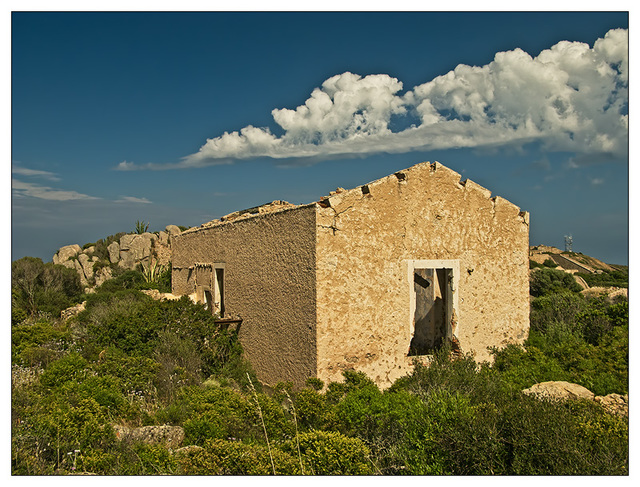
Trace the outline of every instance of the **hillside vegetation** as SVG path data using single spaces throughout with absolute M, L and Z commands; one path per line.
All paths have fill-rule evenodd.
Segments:
M 453 357 L 442 349 L 429 367 L 421 366 L 383 392 L 363 374 L 345 370 L 344 381 L 327 384 L 309 378 L 306 387 L 296 391 L 287 382 L 263 389 L 243 356 L 236 334 L 217 325 L 209 312 L 185 298 L 178 301 L 155 301 L 139 290 L 150 285 L 138 271 L 128 271 L 103 284 L 91 295 L 81 295 L 72 275 L 52 265 L 30 260 L 15 264 L 12 286 L 12 474 L 21 475 L 92 473 L 102 475 L 314 474 L 511 475 L 628 475 L 628 422 L 625 416 L 613 416 L 593 401 L 544 401 L 521 393 L 522 389 L 543 381 L 564 380 L 582 385 L 598 395 L 628 393 L 628 306 L 626 300 L 586 299 L 567 275 L 549 267 L 532 271 L 531 331 L 525 347 L 510 346 L 494 351 L 495 363 L 477 364 L 471 356 Z M 120 427 L 178 425 L 185 434 L 179 445 L 138 441 L 119 437 Z M 86 300 L 86 310 L 65 322 L 57 318 L 62 307 Z M 33 280 L 24 273 L 30 269 L 38 277 Z

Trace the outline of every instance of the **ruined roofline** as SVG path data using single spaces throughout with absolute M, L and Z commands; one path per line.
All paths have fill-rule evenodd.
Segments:
M 436 161 L 437 162 L 422 162 L 384 177 L 349 190 L 338 188 L 327 196 L 320 199 L 317 204 L 322 207 L 328 207 L 332 206 L 332 199 L 340 201 L 348 194 L 359 191 L 364 195 L 370 194 L 372 189 L 379 185 L 396 181 L 401 184 L 406 181 L 413 171 L 428 165 L 431 172 L 437 172 L 446 174 L 461 190 L 479 192 L 482 196 L 491 201 L 494 208 L 497 206 L 508 206 L 517 211 L 524 223 L 529 224 L 529 213 L 525 211 L 521 211 L 521 208 L 500 196 L 492 196 L 492 191 L 469 179 L 462 180 L 462 176 L 460 174 Z
M 413 171 L 428 165 L 431 172 L 443 173 L 449 176 L 452 182 L 465 191 L 477 191 L 492 202 L 493 207 L 507 205 L 517 210 L 524 223 L 529 224 L 529 212 L 521 211 L 518 206 L 499 196 L 491 197 L 491 191 L 469 179 L 462 180 L 461 174 L 437 162 L 422 162 L 384 177 L 356 187 L 351 189 L 338 188 L 327 196 L 323 196 L 319 200 L 306 204 L 297 205 L 281 200 L 276 200 L 272 202 L 231 213 L 222 217 L 184 231 L 180 235 L 189 234 L 215 227 L 246 220 L 263 215 L 284 212 L 317 205 L 324 208 L 332 206 L 331 201 L 336 199 L 341 200 L 346 195 L 357 191 L 363 194 L 370 194 L 371 189 L 379 185 L 395 181 L 403 184 Z
M 212 228 L 218 227 L 233 223 L 249 220 L 261 216 L 291 211 L 314 206 L 315 202 L 307 204 L 296 205 L 282 200 L 275 200 L 272 202 L 243 210 L 241 210 L 225 215 L 219 219 L 215 219 L 209 222 L 204 223 L 197 227 L 192 227 L 175 236 L 179 237 L 186 234 L 192 234 Z

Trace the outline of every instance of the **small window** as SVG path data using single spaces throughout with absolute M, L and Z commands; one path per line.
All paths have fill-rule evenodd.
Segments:
M 457 261 L 411 261 L 409 267 L 410 274 L 411 310 L 411 335 L 408 356 L 430 355 L 447 343 L 451 342 L 455 333 L 456 322 L 455 322 L 457 303 L 457 271 L 459 266 Z

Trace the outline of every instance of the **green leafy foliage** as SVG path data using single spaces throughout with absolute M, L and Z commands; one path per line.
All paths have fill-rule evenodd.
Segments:
M 326 431 L 314 431 L 300 434 L 296 441 L 290 441 L 283 445 L 283 449 L 293 456 L 299 450 L 301 454 L 304 472 L 314 475 L 368 475 L 376 473 L 369 458 L 369 449 L 361 439 L 344 436 L 340 432 Z
M 493 350 L 495 362 L 478 364 L 469 354 L 453 358 L 446 347 L 436 352 L 427 366 L 416 363 L 413 372 L 383 391 L 364 373 L 345 369 L 342 380 L 328 383 L 311 377 L 302 389 L 285 382 L 263 390 L 243 356 L 236 333 L 220 329 L 210 312 L 184 298 L 177 301 L 155 301 L 138 290 L 145 285 L 143 276 L 137 271 L 120 272 L 87 297 L 86 311 L 64 324 L 43 315 L 27 316 L 29 287 L 12 289 L 12 299 L 27 318 L 12 313 L 12 474 L 17 475 L 45 475 L 87 472 L 102 475 L 209 475 L 331 475 L 628 475 L 628 420 L 611 415 L 595 402 L 579 401 L 551 402 L 524 395 L 519 391 L 545 380 L 565 380 L 583 385 L 598 395 L 628 392 L 628 303 L 601 298 L 588 300 L 552 268 L 533 270 L 530 335 L 524 345 Z M 170 424 L 184 428 L 183 448 L 117 439 L 112 424 L 135 426 Z M 28 260 L 18 265 L 23 285 L 29 271 L 42 271 L 44 264 Z
M 496 352 L 494 367 L 501 372 L 504 378 L 519 388 L 529 387 L 535 383 L 552 380 L 564 380 L 582 385 L 598 395 L 613 393 L 625 394 L 628 390 L 628 305 L 627 301 L 612 303 L 602 297 L 588 300 L 577 294 L 563 292 L 541 296 L 531 302 L 531 330 L 524 348 L 511 346 Z
M 628 288 L 628 282 L 629 278 L 628 269 L 624 270 L 619 269 L 612 271 L 603 271 L 600 273 L 578 273 L 576 274 L 584 279 L 590 287 L 600 286 L 603 287 L 619 287 Z
M 147 224 L 146 222 L 137 220 L 135 224 L 135 233 L 138 234 L 142 234 L 148 231 L 149 225 L 148 221 Z
M 70 330 L 66 324 L 52 324 L 46 321 L 39 321 L 33 324 L 24 323 L 19 325 L 14 325 L 11 330 L 12 342 L 12 364 L 32 367 L 37 366 L 43 367 L 62 356 L 62 354 L 70 348 L 72 344 L 72 338 Z
M 50 263 L 43 263 L 40 258 L 26 257 L 12 262 L 12 305 L 16 310 L 16 314 L 12 314 L 13 322 L 18 322 L 18 316 L 27 315 L 34 317 L 38 313 L 48 314 L 53 317 L 59 317 L 62 310 L 79 302 L 83 292 L 77 272 L 63 266 Z
M 530 293 L 535 297 L 542 296 L 548 294 L 560 292 L 564 290 L 574 292 L 578 292 L 582 289 L 575 279 L 572 275 L 563 271 L 549 268 L 540 268 L 532 271 L 530 275 Z
M 277 475 L 294 475 L 300 473 L 298 460 L 291 455 L 278 449 L 269 450 L 261 445 L 253 445 L 232 441 L 218 440 L 207 440 L 203 447 L 185 452 L 177 458 L 183 475 L 272 475 L 274 467 Z

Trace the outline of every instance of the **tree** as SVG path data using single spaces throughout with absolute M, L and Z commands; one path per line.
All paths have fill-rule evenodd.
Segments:
M 82 288 L 78 274 L 75 270 L 51 263 L 44 264 L 40 258 L 25 257 L 12 263 L 12 286 L 14 305 L 25 310 L 30 316 L 34 316 L 38 311 L 46 312 L 57 316 L 61 310 L 77 302 L 82 292 Z

